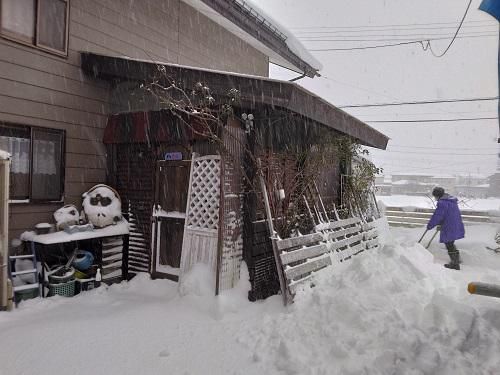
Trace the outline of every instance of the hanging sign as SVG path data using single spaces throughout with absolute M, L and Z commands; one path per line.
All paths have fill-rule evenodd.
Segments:
M 182 160 L 182 153 L 180 152 L 168 152 L 170 153 L 165 153 L 164 160 L 168 161 L 181 160 Z

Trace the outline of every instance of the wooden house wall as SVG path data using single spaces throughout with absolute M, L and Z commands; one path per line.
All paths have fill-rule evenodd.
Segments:
M 65 202 L 80 205 L 82 193 L 95 184 L 106 182 L 106 150 L 102 142 L 103 132 L 110 109 L 111 96 L 109 84 L 86 78 L 80 68 L 80 51 L 84 51 L 190 65 L 266 76 L 268 72 L 268 58 L 179 0 L 147 0 L 139 1 L 117 0 L 70 0 L 69 49 L 67 58 L 53 55 L 0 37 L 0 121 L 66 130 L 65 181 Z M 10 238 L 15 237 L 38 222 L 52 221 L 52 214 L 61 204 L 10 204 Z

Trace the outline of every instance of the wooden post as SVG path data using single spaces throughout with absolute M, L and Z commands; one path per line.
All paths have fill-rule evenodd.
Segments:
M 9 217 L 8 213 L 9 205 L 9 168 L 10 160 L 6 159 L 0 159 L 0 310 L 7 309 L 9 299 L 7 283 L 8 263 L 8 258 L 9 254 L 8 247 L 8 221 Z
M 320 203 L 323 211 L 325 215 L 327 223 L 328 222 L 330 221 L 330 220 L 326 209 L 324 205 L 324 203 L 320 194 L 319 190 L 315 181 L 313 181 L 314 187 Z
M 225 224 L 224 211 L 224 159 L 221 154 L 220 165 L 220 180 L 219 215 L 218 238 L 217 249 L 216 272 L 216 279 L 215 296 L 219 295 L 220 291 L 220 277 L 222 266 L 223 244 L 224 228 Z
M 260 181 L 262 194 L 263 196 L 268 226 L 272 244 L 279 281 L 284 304 L 286 306 L 288 302 L 288 296 L 287 289 L 283 273 L 283 269 L 281 261 L 278 250 L 276 244 L 276 233 L 273 226 L 273 220 L 270 208 L 267 190 L 264 179 L 261 162 L 260 158 L 257 160 L 259 177 Z
M 307 209 L 312 221 L 314 226 L 316 226 L 316 223 L 313 215 L 309 205 L 307 199 L 305 195 L 303 195 L 303 198 Z

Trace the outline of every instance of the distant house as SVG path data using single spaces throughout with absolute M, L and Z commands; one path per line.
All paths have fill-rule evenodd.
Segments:
M 428 174 L 408 173 L 400 173 L 396 174 L 392 174 L 392 195 L 427 195 L 432 190 L 433 184 L 431 181 L 432 175 Z
M 321 66 L 295 42 L 289 32 L 268 20 L 265 15 L 241 1 L 192 0 L 144 1 L 96 0 L 90 3 L 82 0 L 30 1 L 0 0 L 0 148 L 11 153 L 10 218 L 9 234 L 11 239 L 40 222 L 51 222 L 53 210 L 70 203 L 80 206 L 81 194 L 97 183 L 109 183 L 115 186 L 122 196 L 126 213 L 134 217 L 142 241 L 134 256 L 129 258 L 132 270 L 150 272 L 166 262 L 162 255 L 155 266 L 151 247 L 153 199 L 163 187 L 155 178 L 157 162 L 168 152 L 180 152 L 184 161 L 190 161 L 194 152 L 204 155 L 221 151 L 188 137 L 170 138 L 160 131 L 176 121 L 150 98 L 138 94 L 141 83 L 152 79 L 159 66 L 174 78 L 187 83 L 205 82 L 218 89 L 238 88 L 242 95 L 242 101 L 235 114 L 239 119 L 248 110 L 268 117 L 285 115 L 294 120 L 277 122 L 272 131 L 289 131 L 300 139 L 301 135 L 320 128 L 337 135 L 345 134 L 357 139 L 363 144 L 384 149 L 388 138 L 296 84 L 268 79 L 268 63 L 273 62 L 296 71 L 299 76 L 316 77 Z M 244 250 L 256 274 L 258 265 L 267 273 L 270 251 L 254 239 L 268 236 L 247 229 L 246 251 L 241 244 L 232 256 L 240 261 Z M 339 180 L 339 166 L 333 164 L 332 171 L 324 171 L 334 183 L 325 185 L 332 191 L 323 191 L 334 199 Z M 239 120 L 230 124 L 240 136 L 244 130 Z M 179 233 L 173 229 L 164 235 L 173 242 Z M 256 217 L 245 217 L 245 229 L 251 226 Z M 235 194 L 242 193 L 240 181 L 234 181 Z M 171 206 L 183 209 L 181 197 Z M 256 121 L 256 128 L 268 125 Z M 188 186 L 180 184 L 177 193 Z M 255 290 L 255 299 L 263 294 Z M 253 248 L 261 253 L 253 256 Z

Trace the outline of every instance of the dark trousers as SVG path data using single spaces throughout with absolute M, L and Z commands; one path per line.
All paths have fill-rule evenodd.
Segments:
M 445 245 L 449 255 L 452 262 L 457 263 L 459 262 L 459 252 L 454 243 L 454 241 L 449 241 L 451 242 L 446 242 Z

